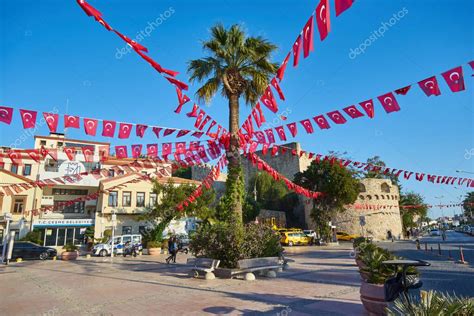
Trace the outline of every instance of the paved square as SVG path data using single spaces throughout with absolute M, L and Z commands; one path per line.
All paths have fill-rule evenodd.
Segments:
M 354 260 L 350 256 L 350 248 L 345 245 L 333 248 L 311 247 L 295 247 L 287 250 L 287 256 L 296 261 L 290 263 L 290 269 L 280 273 L 275 280 L 257 276 L 257 281 L 246 281 L 237 279 L 229 280 L 218 279 L 210 281 L 188 277 L 189 268 L 184 265 L 188 256 L 183 254 L 178 255 L 178 264 L 168 265 L 164 263 L 165 255 L 128 258 L 81 258 L 76 261 L 32 261 L 12 264 L 5 268 L 0 268 L 1 287 L 0 302 L 3 315 L 128 315 L 132 314 L 147 315 L 204 315 L 208 314 L 227 315 L 247 314 L 284 315 L 365 315 L 359 297 L 360 280 Z

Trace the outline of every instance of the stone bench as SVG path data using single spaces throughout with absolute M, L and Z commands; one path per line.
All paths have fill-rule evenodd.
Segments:
M 237 265 L 239 272 L 238 274 L 245 274 L 245 280 L 255 280 L 254 272 L 258 271 L 263 273 L 268 277 L 272 278 L 276 277 L 276 273 L 281 267 L 281 262 L 279 257 L 265 257 L 263 258 L 243 259 L 238 261 Z
M 205 274 L 205 278 L 206 280 L 210 280 L 215 279 L 214 270 L 219 267 L 220 260 L 217 260 L 209 258 L 188 258 L 187 261 L 187 265 L 193 265 L 192 272 L 193 277 L 198 277 L 200 272 Z

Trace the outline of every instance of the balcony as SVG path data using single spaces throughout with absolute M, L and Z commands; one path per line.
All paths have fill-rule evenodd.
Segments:
M 41 203 L 42 206 L 53 206 L 54 204 L 54 196 L 42 196 Z
M 93 207 L 97 206 L 97 200 L 95 199 L 93 200 L 87 200 L 86 199 L 85 204 L 86 208 L 88 206 L 95 206 Z

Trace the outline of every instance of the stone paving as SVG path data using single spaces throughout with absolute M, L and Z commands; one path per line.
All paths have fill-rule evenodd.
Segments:
M 131 314 L 148 315 L 233 315 L 241 314 L 252 315 L 365 315 L 359 296 L 360 278 L 353 260 L 350 256 L 350 245 L 342 245 L 329 248 L 317 247 L 294 247 L 287 250 L 287 256 L 292 259 L 289 270 L 279 273 L 277 278 L 273 279 L 259 277 L 254 281 L 216 279 L 212 280 L 195 279 L 188 276 L 189 268 L 184 265 L 189 255 L 179 254 L 178 263 L 170 265 L 164 263 L 165 255 L 153 256 L 142 256 L 135 258 L 81 258 L 76 261 L 32 261 L 12 264 L 7 267 L 0 268 L 0 306 L 2 315 L 127 315 Z

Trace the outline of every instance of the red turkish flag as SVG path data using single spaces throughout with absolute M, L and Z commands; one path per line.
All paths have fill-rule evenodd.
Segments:
M 137 124 L 136 127 L 136 136 L 139 136 L 137 137 L 143 138 L 145 132 L 148 127 L 147 125 L 139 124 Z
M 279 86 L 278 82 L 275 77 L 273 79 L 272 77 L 271 84 L 278 93 L 281 100 L 285 100 L 285 97 L 282 91 L 280 86 Z
M 260 120 L 262 123 L 266 122 L 266 120 L 264 116 L 263 112 L 261 108 L 260 103 L 257 102 L 256 106 L 255 104 L 255 109 L 257 109 L 260 119 Z
M 336 110 L 337 111 L 332 111 L 327 113 L 328 117 L 332 120 L 337 124 L 343 124 L 347 122 L 347 121 L 340 112 Z
M 303 29 L 303 40 L 304 58 L 308 57 L 310 51 L 314 51 L 314 18 L 312 15 L 307 22 Z
M 131 145 L 132 153 L 132 157 L 136 159 L 140 157 L 142 149 L 142 145 L 140 144 L 134 144 L 136 145 Z
M 103 125 L 102 136 L 107 137 L 114 137 L 115 130 L 116 126 L 116 122 L 115 121 L 103 120 Z
M 179 154 L 185 154 L 186 152 L 186 142 L 176 142 L 175 145 L 175 152 Z
M 335 0 L 335 4 L 336 16 L 338 16 L 346 10 L 350 8 L 352 6 L 353 2 L 353 0 Z
M 278 150 L 278 146 L 275 145 L 272 147 L 271 156 L 275 156 L 277 154 Z
M 392 92 L 391 94 L 391 92 L 388 93 L 378 97 L 379 100 L 381 104 L 384 108 L 387 113 L 395 112 L 400 110 L 400 108 L 396 99 Z
M 286 69 L 286 67 L 290 57 L 290 53 L 288 53 L 283 62 L 277 71 L 277 75 L 276 76 L 279 80 L 281 82 L 284 76 L 284 73 Z
M 442 75 L 452 92 L 457 92 L 465 90 L 464 80 L 463 75 L 463 71 L 461 66 L 460 66 L 458 67 L 457 67 L 442 73 Z
M 297 134 L 297 127 L 295 122 L 287 124 L 286 125 L 290 132 L 293 137 L 295 137 Z
M 151 58 L 140 51 L 141 50 L 134 49 L 137 54 L 138 54 L 145 60 L 156 70 L 160 73 L 164 73 L 168 75 L 173 77 L 180 73 L 178 72 L 163 68 L 163 67 Z
M 293 53 L 293 65 L 295 68 L 298 64 L 300 52 L 301 51 L 302 41 L 301 35 L 299 35 L 293 45 L 292 51 Z
M 164 131 L 163 136 L 167 136 L 173 134 L 176 130 L 177 129 L 171 128 L 166 128 Z
M 13 114 L 13 108 L 8 107 L 0 106 L 0 122 L 7 123 L 5 124 L 10 125 L 12 120 Z
M 22 160 L 21 157 L 22 156 L 21 152 L 13 150 L 9 150 L 7 154 L 13 164 L 17 165 L 21 165 Z
M 411 86 L 412 85 L 409 85 L 402 88 L 398 88 L 400 89 L 395 90 L 395 93 L 399 95 L 406 95 L 409 90 L 410 90 Z
M 63 151 L 67 156 L 69 160 L 74 161 L 76 156 L 76 149 L 73 147 L 64 147 Z
M 266 89 L 264 94 L 260 99 L 263 104 L 274 113 L 276 113 L 278 110 L 278 106 L 272 92 L 270 87 L 268 86 Z
M 275 139 L 274 137 L 273 130 L 271 129 L 267 129 L 266 131 L 265 129 L 265 133 L 267 137 L 268 141 L 268 143 L 275 143 Z
M 185 104 L 190 101 L 190 98 L 188 96 L 184 95 L 183 94 L 181 89 L 177 87 L 176 86 L 176 90 L 178 99 L 178 106 L 175 110 L 174 112 L 179 114 L 180 113 L 183 106 Z
M 153 127 L 152 130 L 154 134 L 155 134 L 157 138 L 160 138 L 160 131 L 163 129 L 160 127 Z
M 148 49 L 140 44 L 124 35 L 119 32 L 115 30 L 113 31 L 121 38 L 131 47 L 136 51 L 141 51 L 148 52 Z
M 194 104 L 193 106 L 193 110 L 192 108 L 191 112 L 187 113 L 186 115 L 189 117 L 196 117 L 198 116 L 197 111 L 199 108 L 197 104 Z
M 364 110 L 368 116 L 368 117 L 373 118 L 374 116 L 374 107 L 373 100 L 372 99 L 359 103 L 360 105 Z
M 269 145 L 265 143 L 262 145 L 262 154 L 265 155 L 268 153 Z
M 132 128 L 132 124 L 126 123 L 120 123 L 119 127 L 119 131 L 118 136 L 120 139 L 125 139 L 129 138 Z
M 210 133 L 210 130 L 218 123 L 214 120 L 212 120 L 212 121 L 206 132 L 206 135 L 208 136 L 212 135 Z M 253 125 L 252 127 L 252 132 L 253 130 Z
M 429 96 L 433 95 L 437 96 L 441 94 L 437 80 L 435 76 L 430 77 L 419 82 L 418 83 L 420 87 L 424 92 L 427 96 Z
M 318 115 L 318 116 L 313 117 L 313 119 L 320 128 L 321 129 L 329 129 L 330 127 L 330 126 L 326 118 L 322 115 Z
M 198 128 L 200 126 L 203 119 L 206 114 L 201 108 L 196 118 L 196 120 L 194 126 L 196 128 Z
M 188 85 L 176 79 L 171 77 L 166 77 L 165 75 L 165 79 L 167 79 L 167 80 L 178 88 L 182 90 L 188 90 Z
M 201 136 L 205 133 L 201 132 L 195 131 L 197 132 L 194 132 L 191 136 L 198 138 L 203 137 Z
M 30 128 L 34 128 L 35 126 L 36 121 L 37 113 L 36 111 L 26 110 L 20 109 L 21 119 L 22 117 L 23 126 L 25 129 Z
M 329 1 L 327 0 L 321 0 L 316 9 L 316 19 L 320 35 L 320 38 L 322 42 L 327 36 L 330 30 L 330 20 Z
M 171 154 L 172 150 L 172 143 L 163 143 L 162 146 L 162 155 L 165 160 L 166 160 L 168 155 Z
M 30 150 L 26 150 L 27 153 L 30 157 L 32 159 L 36 162 L 39 162 L 41 158 L 39 154 L 39 150 L 37 149 L 32 149 Z
M 275 127 L 275 129 L 281 141 L 285 141 L 287 140 L 286 135 L 284 129 L 284 127 L 282 126 L 277 126 L 279 127 Z
M 259 143 L 255 141 L 251 141 L 250 148 L 249 146 L 249 151 L 250 153 L 254 153 L 256 150 L 259 144 Z
M 158 153 L 158 145 L 156 144 L 147 144 L 147 156 L 149 157 L 156 158 Z
M 177 135 L 177 138 L 187 135 L 190 131 L 191 130 L 180 130 Z
M 259 117 L 256 109 L 254 108 L 251 113 L 258 128 L 259 128 L 263 125 L 262 124 Z
M 198 128 L 200 130 L 202 130 L 205 126 L 211 119 L 212 118 L 208 115 L 207 115 Z
M 120 159 L 125 158 L 129 157 L 128 156 L 127 150 L 127 146 L 123 145 L 124 146 L 115 146 L 115 149 L 116 157 Z
M 470 65 L 472 70 L 474 70 L 474 61 L 470 61 L 468 64 Z M 470 75 L 473 76 L 474 76 L 474 74 Z
M 50 113 L 43 112 L 43 116 L 47 124 L 50 131 L 50 132 L 55 133 L 57 129 L 58 124 L 59 116 L 58 114 Z
M 360 117 L 364 116 L 364 114 L 358 110 L 355 106 L 354 104 L 343 109 L 350 117 L 354 119 Z
M 97 127 L 98 123 L 98 120 L 94 119 L 84 118 L 83 120 L 85 132 L 88 135 L 95 136 L 96 134 Z
M 64 127 L 67 128 L 80 128 L 80 120 L 79 116 L 65 115 L 64 116 Z
M 305 130 L 308 134 L 312 134 L 314 131 L 313 127 L 309 119 L 303 119 L 305 120 L 301 120 L 300 123 L 304 128 Z
M 91 162 L 93 161 L 94 151 L 94 146 L 82 146 L 81 149 L 84 156 L 85 161 L 87 162 Z
M 264 132 L 260 131 L 256 131 L 254 134 L 257 139 L 258 142 L 261 143 L 266 143 L 266 140 Z

